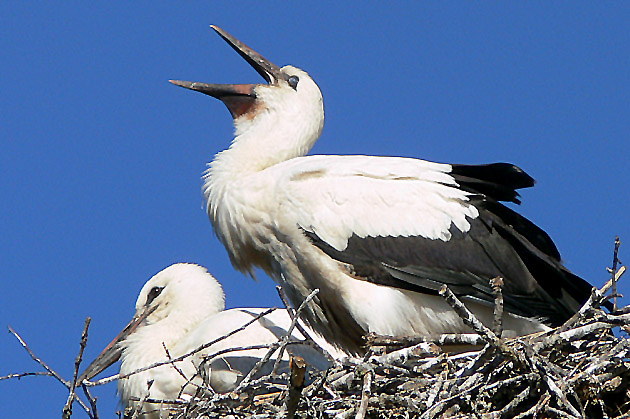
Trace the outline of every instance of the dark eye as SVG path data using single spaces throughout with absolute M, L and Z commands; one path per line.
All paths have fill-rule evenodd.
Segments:
M 299 77 L 294 75 L 295 76 L 290 76 L 288 79 L 288 83 L 295 91 L 297 88 L 297 86 L 299 81 Z
M 147 297 L 147 301 L 145 305 L 150 305 L 153 301 L 154 299 L 158 297 L 164 288 L 165 287 L 158 287 L 156 286 L 150 290 Z

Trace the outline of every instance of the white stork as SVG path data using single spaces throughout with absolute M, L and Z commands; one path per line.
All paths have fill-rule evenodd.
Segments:
M 392 335 L 429 334 L 470 331 L 436 292 L 446 283 L 482 321 L 489 322 L 493 297 L 489 279 L 498 276 L 504 278 L 505 326 L 507 334 L 526 334 L 560 324 L 574 313 L 590 294 L 591 285 L 562 266 L 559 253 L 547 233 L 498 201 L 519 203 L 517 189 L 531 187 L 535 181 L 517 166 L 504 163 L 477 165 L 442 164 L 411 158 L 364 156 L 305 156 L 320 136 L 325 118 L 321 90 L 307 73 L 293 66 L 278 67 L 226 32 L 213 25 L 213 29 L 266 80 L 267 84 L 227 85 L 177 81 L 171 83 L 221 99 L 234 117 L 235 136 L 230 147 L 216 155 L 205 174 L 203 190 L 211 223 L 237 269 L 251 274 L 259 266 L 283 286 L 295 306 L 316 287 L 320 289 L 314 304 L 305 314 L 307 322 L 328 340 L 351 353 L 361 353 L 362 337 L 369 332 Z
M 154 276 L 143 286 L 137 299 L 135 316 L 129 324 L 84 371 L 77 382 L 94 377 L 121 358 L 120 375 L 129 374 L 141 368 L 183 356 L 255 320 L 245 328 L 177 362 L 149 369 L 118 380 L 118 389 L 125 407 L 136 404 L 143 398 L 172 401 L 182 395 L 193 395 L 204 382 L 217 392 L 227 392 L 232 390 L 270 349 L 251 349 L 226 352 L 201 367 L 204 357 L 224 350 L 276 343 L 285 336 L 292 320 L 285 310 L 276 310 L 256 320 L 257 316 L 267 310 L 262 308 L 243 308 L 224 310 L 224 294 L 221 286 L 207 270 L 199 265 L 179 263 L 166 268 Z M 320 370 L 327 368 L 330 364 L 323 355 L 311 347 L 301 344 L 287 345 L 287 352 L 303 357 L 310 367 Z M 146 418 L 161 418 L 160 405 L 156 403 L 145 403 L 142 408 Z M 271 371 L 275 359 L 273 356 L 256 377 Z M 280 372 L 287 370 L 288 355 L 284 352 Z M 290 338 L 304 339 L 298 331 L 294 331 Z

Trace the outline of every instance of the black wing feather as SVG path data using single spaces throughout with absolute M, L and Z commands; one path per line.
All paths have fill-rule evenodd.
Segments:
M 480 195 L 480 200 L 489 211 L 499 216 L 502 221 L 513 228 L 541 251 L 560 261 L 560 255 L 555 245 L 547 233 L 530 221 L 512 210 L 496 201 L 505 201 L 520 204 L 516 190 L 534 186 L 535 180 L 520 168 L 514 165 L 506 163 L 496 163 L 484 165 L 451 165 L 452 169 L 451 174 L 461 189 Z
M 502 200 L 518 202 L 516 189 L 533 186 L 534 180 L 518 167 L 504 163 L 481 166 L 453 165 L 452 175 L 461 188 L 475 194 L 472 201 L 479 211 L 479 217 L 469 220 L 472 228 L 463 234 L 453 224 L 450 229 L 451 237 L 448 241 L 418 237 L 350 237 L 347 248 L 340 252 L 319 238 L 315 233 L 305 232 L 313 244 L 332 258 L 348 265 L 355 276 L 370 282 L 434 295 L 446 283 L 456 295 L 465 296 L 492 303 L 494 299 L 489 283 L 490 278 L 501 276 L 504 280 L 504 303 L 507 311 L 527 317 L 544 318 L 550 325 L 559 325 L 575 313 L 590 295 L 591 287 L 586 281 L 570 272 L 561 264 L 558 250 L 548 235 L 533 223 L 497 201 Z
M 473 184 L 483 183 L 483 182 L 500 186 L 504 188 L 510 189 L 514 192 L 519 189 L 531 187 L 535 186 L 535 180 L 519 167 L 508 163 L 492 163 L 494 164 L 476 165 L 468 165 L 454 164 L 450 165 L 452 169 L 451 173 L 456 180 L 461 179 L 467 179 L 460 184 L 466 185 L 467 181 Z M 498 200 L 503 200 L 496 197 L 494 198 Z M 492 193 L 487 195 L 493 197 Z

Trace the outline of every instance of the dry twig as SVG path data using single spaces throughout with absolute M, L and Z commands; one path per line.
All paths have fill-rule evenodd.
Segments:
M 615 277 L 617 271 L 618 257 L 618 251 L 621 243 L 618 235 L 615 238 L 613 258 L 611 273 L 613 282 L 612 285 L 613 307 L 613 311 L 616 312 L 618 308 L 617 303 L 617 299 L 618 295 L 617 290 L 617 281 Z
M 65 419 L 70 418 L 72 414 L 72 405 L 75 398 L 75 393 L 77 382 L 79 367 L 82 361 L 83 353 L 87 343 L 88 328 L 91 321 L 91 317 L 87 317 L 85 321 L 83 332 L 81 337 L 79 354 L 77 356 L 75 360 L 75 367 L 74 371 L 73 378 L 70 388 L 70 393 L 67 400 L 66 404 L 63 409 L 62 416 Z
M 490 280 L 490 284 L 492 288 L 495 295 L 494 317 L 494 321 L 492 330 L 499 338 L 502 336 L 503 326 L 502 322 L 503 320 L 503 293 L 502 295 L 503 280 L 501 277 L 497 277 Z
M 365 374 L 363 380 L 363 384 L 361 398 L 359 407 L 356 414 L 355 419 L 364 419 L 368 408 L 369 399 L 371 394 L 371 389 L 374 372 L 373 370 L 368 370 Z
M 290 360 L 290 368 L 289 389 L 285 401 L 284 409 L 286 412 L 286 416 L 288 419 L 292 419 L 295 415 L 298 405 L 303 387 L 304 387 L 306 374 L 306 367 L 307 365 L 304 359 L 298 356 L 292 356 Z
M 66 380 L 59 374 L 44 362 L 41 358 L 37 357 L 34 353 L 28 346 L 18 333 L 10 326 L 8 326 L 9 331 L 13 334 L 22 346 L 28 353 L 34 361 L 41 365 L 43 368 L 47 370 L 48 374 L 54 377 L 68 389 L 72 388 L 71 387 L 71 383 Z M 74 396 L 82 408 L 85 410 L 89 417 L 93 417 L 88 406 L 79 398 L 76 395 Z

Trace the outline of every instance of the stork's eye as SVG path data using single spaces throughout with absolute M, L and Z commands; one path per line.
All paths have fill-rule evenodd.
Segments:
M 288 83 L 295 91 L 297 88 L 297 86 L 299 81 L 299 77 L 294 75 L 288 78 Z
M 159 287 L 157 286 L 152 288 L 149 292 L 147 297 L 147 301 L 145 305 L 150 305 L 160 294 L 164 288 L 165 287 Z

